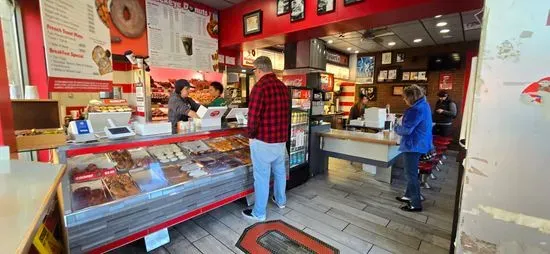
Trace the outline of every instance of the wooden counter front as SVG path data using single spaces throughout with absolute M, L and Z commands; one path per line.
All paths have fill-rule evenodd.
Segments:
M 365 142 L 379 144 L 393 146 L 399 145 L 400 137 L 394 133 L 390 133 L 390 137 L 384 137 L 382 132 L 374 134 L 375 133 L 369 133 L 350 131 L 332 129 L 328 132 L 319 133 L 320 136 L 340 139 L 356 141 L 361 142 Z

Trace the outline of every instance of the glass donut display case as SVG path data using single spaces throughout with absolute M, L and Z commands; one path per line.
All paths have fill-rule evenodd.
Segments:
M 253 181 L 248 141 L 244 134 L 246 130 L 241 128 L 227 128 L 213 131 L 200 131 L 193 133 L 180 135 L 149 137 L 136 137 L 128 140 L 108 141 L 92 144 L 66 146 L 59 149 L 60 162 L 67 165 L 67 171 L 58 192 L 63 212 L 67 247 L 70 253 L 104 252 L 144 237 L 149 234 L 181 222 L 250 194 L 253 190 Z

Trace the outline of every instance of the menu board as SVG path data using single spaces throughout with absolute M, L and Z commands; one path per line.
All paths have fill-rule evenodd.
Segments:
M 217 70 L 218 58 L 217 52 L 218 46 L 218 14 L 212 10 L 206 8 L 195 4 L 182 1 L 170 0 L 146 0 L 146 10 L 148 23 L 147 27 L 149 42 L 149 51 L 150 61 L 152 66 L 178 69 L 188 69 L 200 71 L 213 71 Z
M 107 91 L 111 89 L 112 81 L 112 68 L 110 34 L 109 26 L 102 21 L 97 5 L 98 1 L 78 0 L 40 0 L 41 15 L 45 45 L 48 79 L 50 91 L 57 92 L 86 92 Z

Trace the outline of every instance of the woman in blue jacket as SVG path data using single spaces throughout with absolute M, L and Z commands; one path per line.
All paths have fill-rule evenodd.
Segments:
M 422 88 L 416 85 L 408 86 L 404 91 L 403 98 L 405 102 L 409 107 L 405 112 L 401 122 L 395 126 L 395 132 L 402 137 L 399 150 L 402 152 L 405 160 L 405 172 L 408 181 L 405 196 L 395 198 L 399 201 L 407 204 L 400 209 L 410 212 L 418 212 L 422 211 L 422 206 L 420 198 L 420 184 L 418 178 L 418 166 L 421 155 L 429 152 L 432 142 L 432 121 L 431 108 L 427 101 Z

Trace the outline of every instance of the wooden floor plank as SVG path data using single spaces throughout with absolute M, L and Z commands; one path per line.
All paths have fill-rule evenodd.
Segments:
M 287 206 L 298 212 L 321 221 L 325 224 L 333 227 L 340 230 L 343 230 L 348 224 L 347 222 L 337 219 L 322 212 L 313 209 L 294 201 L 289 201 L 288 203 L 287 201 Z
M 311 192 L 315 193 L 315 196 L 310 198 L 303 196 L 302 196 L 300 192 L 292 192 L 287 195 L 287 203 L 289 200 L 292 201 L 298 202 L 304 205 L 324 213 L 325 212 L 329 210 L 330 208 L 329 206 L 322 204 L 317 203 L 319 202 L 313 202 L 312 200 L 317 194 L 312 188 L 308 188 L 312 191 Z
M 374 207 L 367 206 L 364 210 L 365 211 L 376 215 L 390 220 L 390 225 L 393 222 L 402 224 L 424 233 L 433 234 L 442 237 L 448 237 L 450 240 L 450 233 L 444 230 L 442 230 L 434 226 L 426 224 L 404 216 L 392 212 L 387 210 Z
M 386 250 L 375 245 L 374 245 L 371 250 L 370 250 L 368 254 L 392 254 L 392 252 Z
M 207 231 L 219 241 L 229 249 L 236 253 L 242 253 L 235 245 L 239 238 L 240 238 L 240 234 L 238 234 L 222 223 L 213 217 L 209 215 L 201 218 L 196 221 L 198 225 Z M 202 251 L 201 247 L 198 249 Z
M 286 215 L 286 216 L 294 220 L 299 221 L 308 227 L 318 232 L 322 232 L 326 236 L 361 253 L 367 253 L 372 246 L 372 244 L 367 242 L 360 239 L 355 236 L 351 235 L 333 227 L 329 226 L 325 224 L 320 220 L 316 220 L 306 215 L 300 213 L 295 210 Z
M 211 235 L 209 235 L 194 242 L 193 245 L 197 248 L 204 254 L 211 254 L 230 253 L 234 253 L 223 244 Z
M 411 236 L 402 233 L 396 230 L 393 230 L 384 226 L 379 225 L 362 219 L 346 212 L 336 209 L 332 209 L 326 213 L 332 216 L 346 221 L 352 224 L 368 231 L 389 239 L 403 244 L 415 249 L 419 247 L 421 240 Z
M 389 202 L 381 199 L 355 195 L 350 195 L 349 198 L 365 203 L 370 207 L 374 207 L 386 210 L 386 211 L 390 212 L 419 221 L 419 222 L 426 223 L 428 217 L 421 213 L 414 213 L 406 212 L 400 209 L 403 204 L 396 201 Z
M 385 249 L 391 252 L 396 253 L 410 254 L 419 253 L 417 249 L 412 248 L 395 241 L 386 238 L 363 229 L 352 224 L 343 231 L 369 242 L 375 245 Z
M 389 222 L 389 220 L 385 218 L 360 210 L 335 202 L 331 200 L 319 198 L 318 200 L 322 200 L 335 209 L 346 212 L 362 219 L 382 226 L 386 226 Z
M 216 209 L 208 213 L 212 216 L 237 233 L 240 234 L 249 226 L 249 224 L 243 216 L 237 216 L 233 214 L 225 208 L 222 207 L 221 209 Z
M 181 234 L 188 240 L 191 242 L 193 242 L 208 235 L 209 233 L 199 226 L 192 220 L 187 221 L 179 224 L 175 226 L 175 229 Z
M 452 221 L 447 221 L 441 220 L 431 217 L 429 217 L 427 223 L 429 225 L 431 225 L 436 227 L 447 232 L 451 232 L 452 226 Z
M 333 207 L 328 203 L 333 204 L 335 202 L 339 204 L 348 206 L 357 209 L 361 210 L 365 208 L 366 204 L 350 199 L 346 198 L 336 197 L 329 194 L 321 193 L 311 201 L 317 202 L 321 204 L 328 204 L 326 205 Z
M 170 228 L 169 231 L 170 239 L 170 243 L 169 243 L 163 247 L 171 254 L 201 254 L 201 252 L 188 240 L 182 235 L 174 228 Z
M 307 228 L 303 231 L 306 233 L 326 243 L 339 250 L 341 254 L 358 254 L 361 253 L 354 250 L 353 250 L 345 245 L 342 244 L 329 237 L 326 236 L 311 229 Z
M 442 248 L 427 242 L 423 241 L 420 246 L 420 249 L 419 249 L 421 253 L 432 254 L 445 254 L 449 253 L 449 250 L 447 249 Z

